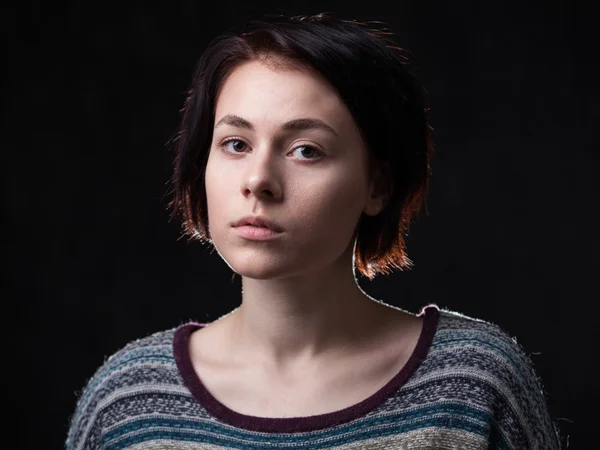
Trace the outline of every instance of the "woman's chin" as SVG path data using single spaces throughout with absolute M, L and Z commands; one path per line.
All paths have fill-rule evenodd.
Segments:
M 260 280 L 279 279 L 292 277 L 301 273 L 297 264 L 287 264 L 282 261 L 260 261 L 259 258 L 253 258 L 249 260 L 239 261 L 235 261 L 228 266 L 239 275 L 244 278 Z
M 265 280 L 286 278 L 292 275 L 283 270 L 281 266 L 274 266 L 270 267 L 266 266 L 258 267 L 255 265 L 252 267 L 242 267 L 238 266 L 231 267 L 237 274 L 244 278 L 260 280 Z

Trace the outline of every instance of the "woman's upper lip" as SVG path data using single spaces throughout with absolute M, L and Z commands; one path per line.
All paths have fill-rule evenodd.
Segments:
M 283 231 L 283 229 L 276 223 L 264 217 L 260 216 L 246 215 L 232 224 L 233 227 L 244 226 L 244 225 L 261 227 L 265 227 L 277 232 Z

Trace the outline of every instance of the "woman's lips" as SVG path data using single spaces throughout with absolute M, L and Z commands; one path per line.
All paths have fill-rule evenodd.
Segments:
M 268 240 L 273 238 L 281 234 L 281 233 L 265 227 L 252 226 L 248 225 L 244 225 L 242 226 L 234 227 L 234 230 L 241 236 L 247 239 L 254 240 Z

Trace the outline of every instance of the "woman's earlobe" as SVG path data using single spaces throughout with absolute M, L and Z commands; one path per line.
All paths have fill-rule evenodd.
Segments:
M 385 197 L 377 197 L 370 200 L 369 204 L 363 209 L 364 213 L 369 216 L 375 216 L 379 214 L 383 210 L 385 206 Z
M 374 204 L 375 213 L 368 215 L 376 215 L 386 207 L 393 192 L 393 177 L 389 163 L 381 163 L 375 173 L 371 183 L 371 198 L 370 203 Z
M 393 190 L 393 186 L 390 175 L 384 171 L 379 173 L 374 181 L 371 185 L 371 197 L 368 202 L 363 211 L 366 214 L 370 216 L 376 216 L 387 206 L 391 197 Z

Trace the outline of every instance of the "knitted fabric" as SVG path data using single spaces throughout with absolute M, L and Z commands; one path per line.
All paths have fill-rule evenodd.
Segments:
M 531 362 L 520 346 L 506 333 L 495 325 L 431 305 L 423 309 L 424 324 L 417 346 L 403 369 L 381 389 L 360 403 L 336 412 L 307 417 L 289 418 L 268 418 L 243 415 L 228 408 L 211 395 L 194 372 L 188 350 L 189 335 L 204 324 L 192 322 L 131 342 L 108 359 L 88 382 L 78 400 L 66 441 L 67 450 L 92 449 L 134 449 L 138 450 L 163 449 L 338 449 L 482 450 L 486 449 L 559 450 L 559 440 L 547 408 L 544 394 Z

